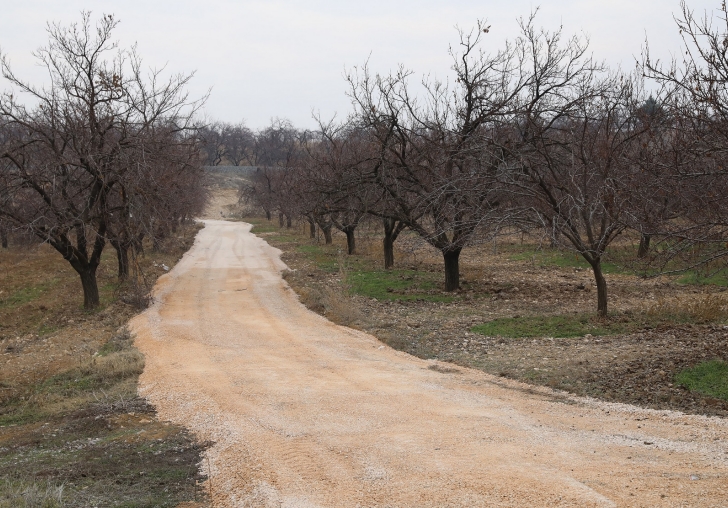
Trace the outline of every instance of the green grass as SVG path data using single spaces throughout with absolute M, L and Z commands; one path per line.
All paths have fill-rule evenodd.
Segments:
M 379 300 L 417 300 L 450 303 L 455 299 L 451 296 L 439 294 L 439 284 L 435 280 L 435 275 L 427 272 L 408 270 L 386 270 L 361 269 L 350 272 L 346 280 L 354 293 Z
M 691 271 L 686 273 L 679 278 L 678 278 L 677 282 L 681 284 L 692 285 L 714 285 L 724 287 L 728 287 L 728 270 L 721 270 L 716 273 L 712 273 L 709 275 L 705 275 L 697 271 Z
M 0 299 L 0 307 L 13 308 L 33 301 L 39 298 L 53 283 L 37 284 L 36 286 L 22 288 L 16 291 L 4 298 Z
M 254 234 L 268 233 L 281 231 L 278 225 L 272 221 L 268 221 L 264 219 L 256 218 L 246 218 L 245 221 L 253 225 L 251 232 Z
M 690 390 L 709 396 L 722 399 L 728 401 L 728 363 L 720 360 L 715 360 L 704 362 L 693 367 L 683 370 L 676 377 L 676 383 Z
M 303 244 L 295 246 L 297 251 L 305 254 L 308 259 L 316 264 L 319 269 L 330 273 L 334 273 L 338 272 L 340 267 L 338 250 L 334 250 L 332 246 L 326 246 L 311 244 Z
M 499 336 L 511 338 L 546 337 L 555 337 L 564 338 L 584 336 L 588 333 L 597 336 L 623 333 L 631 328 L 630 324 L 617 321 L 602 321 L 591 315 L 584 315 L 558 316 L 533 316 L 496 319 L 473 327 L 471 331 L 488 336 Z
M 591 266 L 586 262 L 582 256 L 573 252 L 552 249 L 536 250 L 529 250 L 519 252 L 509 255 L 509 260 L 514 261 L 529 261 L 533 264 L 540 267 L 580 268 L 586 270 L 591 270 Z M 602 261 L 602 271 L 607 274 L 627 274 L 631 272 L 613 262 Z

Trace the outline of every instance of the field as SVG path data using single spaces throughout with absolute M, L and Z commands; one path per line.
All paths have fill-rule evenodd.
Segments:
M 198 464 L 203 447 L 185 429 L 157 420 L 154 409 L 136 394 L 137 379 L 144 365 L 144 357 L 134 348 L 124 323 L 139 310 L 133 305 L 139 293 L 134 286 L 117 284 L 115 255 L 108 247 L 98 272 L 102 304 L 98 310 L 84 311 L 79 279 L 68 263 L 47 245 L 21 245 L 11 242 L 11 249 L 0 249 L 0 356 L 3 367 L 0 371 L 0 507 L 176 506 L 183 502 L 202 506 L 206 496 L 199 490 Z M 138 262 L 150 285 L 188 249 L 199 226 L 191 225 L 179 230 L 158 252 L 150 252 Z
M 453 293 L 444 293 L 441 256 L 413 234 L 403 233 L 396 243 L 395 269 L 386 272 L 381 265 L 381 243 L 377 224 L 362 228 L 357 239 L 358 255 L 346 256 L 344 235 L 334 237 L 334 245 L 324 245 L 322 239 L 308 239 L 305 225 L 280 230 L 275 223 L 249 217 L 243 219 L 256 225 L 252 231 L 280 249 L 290 270 L 283 275 L 306 306 L 339 323 L 367 331 L 393 347 L 424 358 L 435 358 L 510 378 L 611 401 L 632 403 L 645 407 L 724 416 L 728 415 L 726 363 L 728 359 L 728 294 L 720 276 L 708 282 L 695 273 L 673 277 L 641 278 L 614 260 L 606 262 L 605 271 L 609 287 L 610 317 L 605 320 L 596 318 L 596 290 L 589 266 L 572 253 L 539 245 L 538 240 L 524 236 L 500 239 L 498 243 L 471 247 L 461 255 L 461 289 Z M 691 375 L 701 377 L 706 364 L 713 374 L 712 383 L 687 382 Z M 629 240 L 622 241 L 621 250 L 636 248 Z

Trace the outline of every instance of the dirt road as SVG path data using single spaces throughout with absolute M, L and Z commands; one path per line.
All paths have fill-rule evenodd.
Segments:
M 274 248 L 249 233 L 247 224 L 210 220 L 198 236 L 195 246 L 155 288 L 156 304 L 131 322 L 137 344 L 147 357 L 141 392 L 158 408 L 160 417 L 188 426 L 203 440 L 215 441 L 201 467 L 210 472 L 210 488 L 216 506 L 305 507 L 650 506 L 728 506 L 728 421 L 601 403 L 531 387 L 451 365 L 424 361 L 386 347 L 369 335 L 335 325 L 304 308 L 279 275 L 284 266 Z

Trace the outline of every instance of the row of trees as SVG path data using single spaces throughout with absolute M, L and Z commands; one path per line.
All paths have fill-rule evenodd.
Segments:
M 464 247 L 505 231 L 537 228 L 581 255 L 592 268 L 597 288 L 597 309 L 600 316 L 607 316 L 607 286 L 601 263 L 615 239 L 629 229 L 642 236 L 640 256 L 661 269 L 677 268 L 676 259 L 701 251 L 708 256 L 698 260 L 725 258 L 728 126 L 727 55 L 728 25 L 718 29 L 707 19 L 697 20 L 683 2 L 678 24 L 686 45 L 686 59 L 665 66 L 651 59 L 648 47 L 633 73 L 609 69 L 589 55 L 587 40 L 536 28 L 534 15 L 520 21 L 520 36 L 494 54 L 480 50 L 489 31 L 483 22 L 470 32 L 461 32 L 457 46 L 451 50 L 454 78 L 452 82 L 426 80 L 413 88 L 410 73 L 403 68 L 390 75 L 373 74 L 366 65 L 347 75 L 353 111 L 344 122 L 320 122 L 317 131 L 300 131 L 286 125 L 274 125 L 253 138 L 262 146 L 268 146 L 272 157 L 260 161 L 252 183 L 241 189 L 241 197 L 288 221 L 300 217 L 320 227 L 329 242 L 332 226 L 345 233 L 350 254 L 355 250 L 354 230 L 366 216 L 383 221 L 385 266 L 393 266 L 393 242 L 405 227 L 417 233 L 443 255 L 446 291 L 459 288 L 459 256 Z M 722 6 L 724 24 L 728 13 Z
M 15 75 L 5 54 L 0 61 L 0 71 L 11 88 L 0 96 L 0 230 L 5 244 L 8 228 L 29 232 L 56 249 L 81 277 L 86 309 L 100 304 L 96 273 L 105 245 L 109 244 L 116 250 L 120 279 L 128 276 L 130 250 L 140 251 L 143 238 L 162 239 L 181 222 L 200 213 L 206 197 L 202 186 L 201 145 L 193 119 L 202 102 L 190 100 L 184 90 L 192 75 L 179 75 L 166 78 L 158 71 L 146 71 L 135 47 L 121 50 L 111 38 L 117 22 L 112 16 L 104 16 L 94 26 L 87 12 L 80 23 L 65 27 L 54 24 L 48 26 L 49 44 L 33 54 L 48 72 L 48 84 L 37 87 Z
M 221 122 L 211 122 L 199 128 L 199 134 L 202 144 L 202 155 L 207 166 L 216 166 L 226 164 L 236 166 L 268 166 L 277 164 L 280 159 L 287 156 L 282 152 L 289 149 L 285 146 L 290 140 L 285 138 L 297 130 L 287 120 L 275 119 L 269 127 L 255 132 L 246 127 L 243 123 L 233 124 Z

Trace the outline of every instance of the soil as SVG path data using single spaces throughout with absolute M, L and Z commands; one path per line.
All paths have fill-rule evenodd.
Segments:
M 234 222 L 207 221 L 190 253 L 155 287 L 155 305 L 132 321 L 137 346 L 145 353 L 148 362 L 141 379 L 142 394 L 156 406 L 161 417 L 190 427 L 200 439 L 214 442 L 203 463 L 210 478 L 206 484 L 217 506 L 343 507 L 353 506 L 722 506 L 727 498 L 728 424 L 725 419 L 648 409 L 576 396 L 436 360 L 426 360 L 389 348 L 368 333 L 336 325 L 306 309 L 281 276 L 280 252 L 247 232 L 250 226 Z M 521 298 L 537 275 L 519 281 L 519 300 L 497 297 L 474 307 L 466 296 L 451 304 L 427 303 L 429 317 L 413 311 L 423 304 L 380 304 L 362 300 L 362 321 L 378 322 L 381 335 L 449 359 L 490 357 L 501 342 L 464 335 L 463 327 L 531 305 L 559 305 Z M 527 352 L 539 366 L 547 354 L 573 359 L 576 373 L 580 361 L 631 350 L 627 346 L 615 349 L 604 339 L 568 343 L 555 340 L 523 341 L 510 350 L 514 370 L 528 364 Z M 689 350 L 706 329 L 718 341 L 726 339 L 722 329 L 684 327 L 676 341 Z M 466 272 L 466 279 L 515 289 L 504 274 L 479 275 Z M 632 350 L 647 341 L 656 347 L 663 331 L 655 330 L 631 336 Z M 612 286 L 618 302 L 639 297 L 614 279 Z M 564 290 L 559 299 L 567 297 L 588 308 L 590 300 L 572 289 Z M 631 353 L 621 362 L 629 366 L 639 353 Z M 568 273 L 574 283 L 585 275 Z M 588 375 L 598 376 L 599 370 L 591 367 Z

